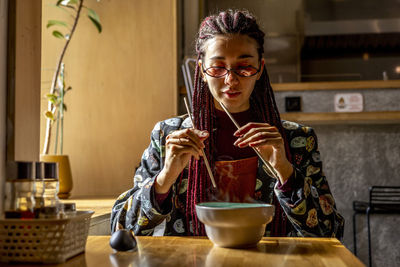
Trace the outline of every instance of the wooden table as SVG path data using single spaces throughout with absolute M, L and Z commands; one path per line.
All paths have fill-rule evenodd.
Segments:
M 89 236 L 85 253 L 75 257 L 60 266 L 82 266 L 93 267 L 111 266 L 115 267 L 142 266 L 194 266 L 198 267 L 205 266 L 213 267 L 218 266 L 279 266 L 302 267 L 309 266 L 313 267 L 324 266 L 330 266 L 334 267 L 349 266 L 366 266 L 336 239 L 324 238 L 265 238 L 253 249 L 232 249 L 216 247 L 206 238 L 176 237 L 137 237 L 138 250 L 133 252 L 114 252 L 109 245 L 109 236 Z

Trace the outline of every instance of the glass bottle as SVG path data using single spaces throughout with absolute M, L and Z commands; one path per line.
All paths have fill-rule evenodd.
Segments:
M 41 210 L 44 206 L 44 196 L 43 198 L 44 192 L 44 163 L 42 162 L 36 162 L 35 165 L 35 185 L 36 189 L 35 194 L 35 207 L 34 211 L 35 215 L 35 218 L 39 218 L 39 215 Z
M 40 218 L 59 218 L 61 209 L 61 204 L 59 199 L 57 195 L 59 190 L 58 173 L 58 163 L 52 162 L 44 162 L 44 191 L 43 196 L 44 204 L 41 210 L 40 214 Z
M 34 166 L 33 162 L 13 162 L 8 165 L 7 172 L 8 170 L 6 185 L 7 183 L 7 191 L 5 211 L 5 217 L 12 219 L 32 219 L 36 216 L 34 215 L 35 201 L 35 191 L 34 170 Z

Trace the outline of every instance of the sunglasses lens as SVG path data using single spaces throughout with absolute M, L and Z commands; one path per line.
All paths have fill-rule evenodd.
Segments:
M 206 71 L 207 74 L 213 77 L 221 77 L 227 74 L 228 70 L 224 68 L 220 68 L 213 67 L 209 68 Z
M 247 77 L 255 75 L 258 71 L 256 68 L 249 66 L 248 67 L 240 68 L 235 71 L 239 76 Z

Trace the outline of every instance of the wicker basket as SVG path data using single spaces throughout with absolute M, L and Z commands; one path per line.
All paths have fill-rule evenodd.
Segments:
M 33 219 L 29 220 L 11 219 L 0 220 L 0 262 L 29 262 L 52 263 L 60 263 L 64 262 L 69 258 L 78 254 L 84 251 L 88 234 L 90 223 L 90 219 L 94 211 L 78 211 L 76 215 L 61 219 Z

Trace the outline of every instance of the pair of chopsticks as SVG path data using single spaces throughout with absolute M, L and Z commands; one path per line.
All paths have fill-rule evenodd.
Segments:
M 279 180 L 279 177 L 276 170 L 275 169 L 269 162 L 264 159 L 258 150 L 254 147 L 252 147 L 255 152 L 260 159 L 266 167 L 266 171 L 268 175 L 278 180 Z M 213 187 L 216 188 L 216 185 L 215 180 L 208 161 L 206 155 L 205 157 L 204 149 L 201 149 L 201 150 L 206 167 L 212 183 Z M 226 107 L 222 102 L 219 102 L 219 103 L 229 117 L 237 128 L 239 130 L 240 126 L 233 117 Z M 184 100 L 185 106 L 192 124 L 193 129 L 195 129 L 193 120 L 186 97 L 184 97 Z
M 254 147 L 252 147 L 255 152 L 260 159 L 266 167 L 267 168 L 266 171 L 268 175 L 278 180 L 279 182 L 279 177 L 276 170 L 275 169 L 269 162 L 264 159 L 258 150 Z M 222 102 L 219 102 L 219 103 L 229 117 L 237 128 L 238 130 L 240 127 L 240 126 L 233 117 L 226 107 Z
M 216 188 L 216 183 L 212 172 L 207 158 L 205 154 L 204 150 L 202 147 L 201 152 L 203 155 L 204 162 L 206 166 L 207 170 L 211 180 L 213 187 Z M 194 123 L 191 112 L 190 111 L 188 103 L 186 97 L 184 97 L 184 101 L 186 109 L 192 124 L 193 129 L 196 129 Z

